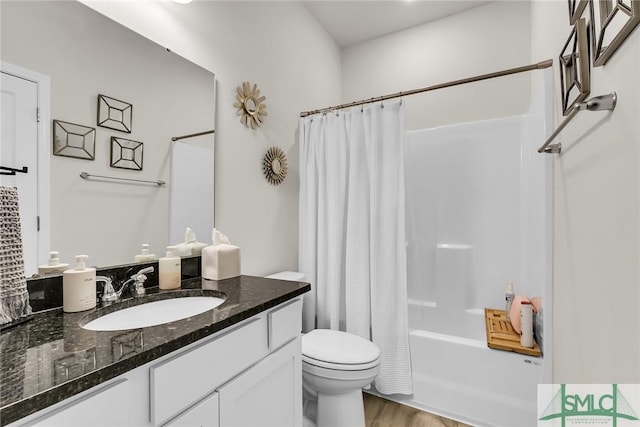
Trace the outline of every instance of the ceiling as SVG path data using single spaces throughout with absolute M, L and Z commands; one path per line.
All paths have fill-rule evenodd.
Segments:
M 309 10 L 336 42 L 341 47 L 346 47 L 412 27 L 485 4 L 491 2 L 478 0 L 467 1 L 459 0 L 379 0 L 375 1 L 367 0 L 305 0 L 305 4 Z

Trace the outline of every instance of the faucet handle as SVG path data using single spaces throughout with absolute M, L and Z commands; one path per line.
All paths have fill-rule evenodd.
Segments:
M 139 271 L 134 275 L 130 278 L 134 280 L 132 292 L 133 296 L 141 296 L 145 294 L 144 282 L 146 281 L 147 277 L 144 273 L 149 273 L 154 271 L 154 267 L 150 266 Z
M 111 278 L 104 276 L 96 276 L 96 282 L 100 281 L 105 282 L 102 295 L 102 301 L 105 302 L 115 301 L 118 297 L 118 296 L 113 287 L 112 280 Z
M 133 279 L 137 281 L 142 280 L 142 281 L 146 280 L 146 278 L 145 274 L 149 273 L 154 272 L 154 266 L 150 266 L 143 269 L 142 269 L 132 276 L 130 277 Z

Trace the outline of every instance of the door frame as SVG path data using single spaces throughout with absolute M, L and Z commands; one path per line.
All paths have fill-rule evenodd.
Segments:
M 37 211 L 39 218 L 39 230 L 37 234 L 38 246 L 37 257 L 38 265 L 46 264 L 49 257 L 50 245 L 51 223 L 50 186 L 51 126 L 51 88 L 50 77 L 44 74 L 21 67 L 4 61 L 0 61 L 0 71 L 10 75 L 30 81 L 37 85 L 37 101 L 39 110 L 37 128 L 38 148 L 37 163 L 38 167 L 37 186 L 38 190 L 37 201 Z

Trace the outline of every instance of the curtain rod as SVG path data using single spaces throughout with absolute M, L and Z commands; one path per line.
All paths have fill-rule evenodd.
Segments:
M 355 106 L 367 104 L 419 93 L 470 83 L 523 72 L 548 68 L 552 66 L 553 60 L 549 59 L 533 64 L 504 70 L 457 80 L 402 92 L 395 93 L 372 98 L 329 107 L 311 111 L 301 112 L 299 117 L 304 117 L 318 113 L 322 113 Z
M 209 131 L 205 131 L 186 135 L 173 137 L 172 136 L 171 141 L 175 142 L 182 139 L 190 138 L 204 135 L 211 134 L 215 133 L 215 130 L 207 130 Z

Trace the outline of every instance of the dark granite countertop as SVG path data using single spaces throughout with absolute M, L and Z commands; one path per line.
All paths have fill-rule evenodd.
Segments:
M 37 313 L 30 321 L 0 332 L 1 361 L 0 368 L 0 425 L 8 424 L 124 373 L 302 294 L 311 289 L 308 283 L 277 280 L 248 276 L 241 276 L 220 281 L 211 281 L 198 278 L 183 280 L 181 290 L 160 291 L 156 288 L 148 289 L 146 297 L 124 299 L 110 305 L 78 313 L 63 313 L 62 308 Z M 146 302 L 168 298 L 202 295 L 221 296 L 226 296 L 225 302 L 216 308 L 188 318 L 155 326 L 122 331 L 96 332 L 83 329 L 80 325 L 109 312 Z

